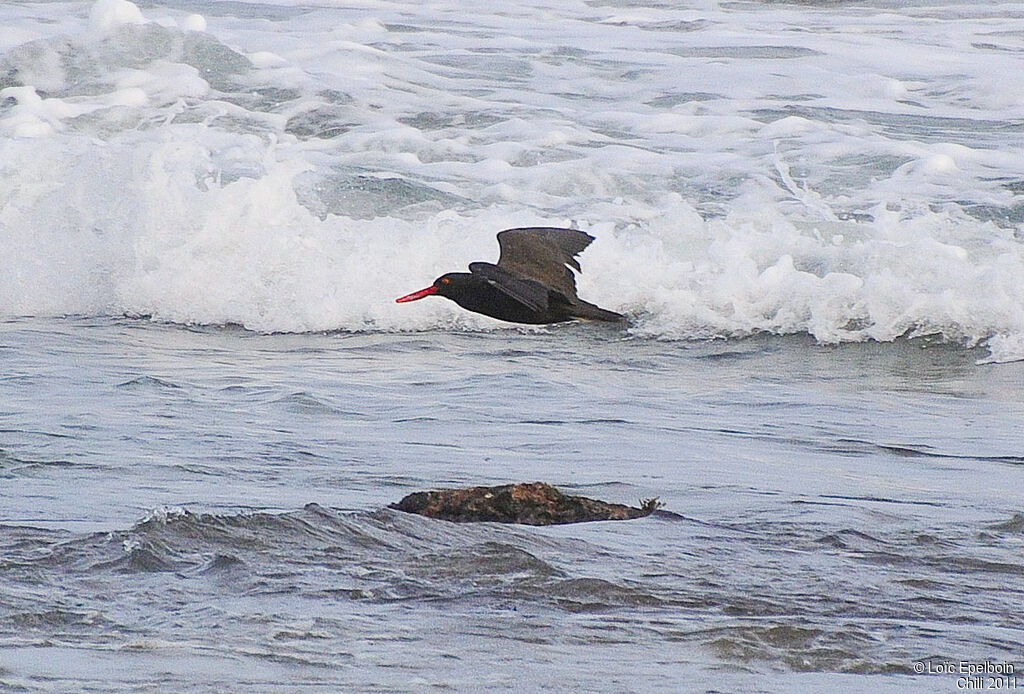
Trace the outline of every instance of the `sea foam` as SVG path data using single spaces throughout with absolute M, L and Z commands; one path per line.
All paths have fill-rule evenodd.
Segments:
M 287 3 L 251 6 L 249 18 L 141 10 L 126 0 L 98 0 L 86 18 L 49 25 L 11 20 L 20 43 L 5 48 L 0 64 L 0 231 L 6 259 L 0 270 L 0 311 L 8 315 L 129 314 L 185 323 L 239 324 L 258 331 L 489 329 L 501 324 L 435 299 L 398 307 L 393 299 L 469 262 L 497 257 L 496 231 L 536 224 L 579 226 L 598 238 L 582 257 L 581 296 L 630 316 L 634 335 L 659 339 L 732 338 L 760 332 L 808 334 L 825 343 L 932 335 L 969 345 L 987 343 L 996 361 L 1024 358 L 1024 260 L 1019 193 L 1024 176 L 1018 131 L 999 125 L 1024 116 L 1020 100 L 992 98 L 986 71 L 1016 65 L 1013 57 L 952 42 L 979 60 L 966 78 L 925 61 L 926 41 L 914 17 L 797 8 L 617 13 L 566 8 L 557 16 L 579 28 L 578 35 L 532 17 L 508 18 L 471 10 L 471 30 L 424 9 L 413 32 L 400 8 L 291 10 Z M 873 55 L 898 44 L 890 32 L 904 39 L 899 70 Z M 988 16 L 965 20 L 965 32 L 989 31 Z M 807 21 L 838 36 L 787 31 Z M 271 33 L 258 18 L 271 10 L 280 21 Z M 820 77 L 832 63 L 841 66 L 831 83 Z M 736 37 L 760 21 L 763 33 Z

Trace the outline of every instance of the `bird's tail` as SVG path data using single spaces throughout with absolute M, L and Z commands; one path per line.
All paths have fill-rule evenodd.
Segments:
M 569 312 L 573 317 L 592 320 L 615 322 L 625 321 L 625 317 L 618 313 L 601 308 L 595 305 L 581 300 L 578 300 L 570 306 Z

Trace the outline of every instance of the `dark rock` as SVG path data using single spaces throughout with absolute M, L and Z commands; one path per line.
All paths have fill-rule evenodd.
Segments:
M 627 520 L 648 516 L 661 505 L 656 499 L 643 500 L 639 508 L 605 502 L 584 497 L 565 495 L 550 485 L 537 482 L 485 487 L 474 487 L 412 493 L 388 508 L 455 522 L 493 522 L 546 525 L 605 520 Z

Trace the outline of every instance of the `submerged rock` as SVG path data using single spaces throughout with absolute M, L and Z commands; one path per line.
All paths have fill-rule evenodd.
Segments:
M 642 500 L 639 508 L 582 497 L 565 495 L 551 485 L 535 482 L 486 487 L 475 487 L 417 492 L 408 495 L 388 508 L 455 522 L 493 522 L 546 525 L 605 520 L 627 520 L 648 516 L 661 505 L 656 499 Z

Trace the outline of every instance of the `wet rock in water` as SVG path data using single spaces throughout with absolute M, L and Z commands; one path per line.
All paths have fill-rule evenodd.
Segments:
M 605 502 L 584 497 L 564 495 L 551 485 L 535 482 L 486 487 L 475 487 L 417 492 L 408 495 L 388 508 L 455 522 L 493 522 L 547 525 L 606 520 L 627 520 L 648 516 L 661 505 L 656 499 L 643 500 L 639 508 Z

